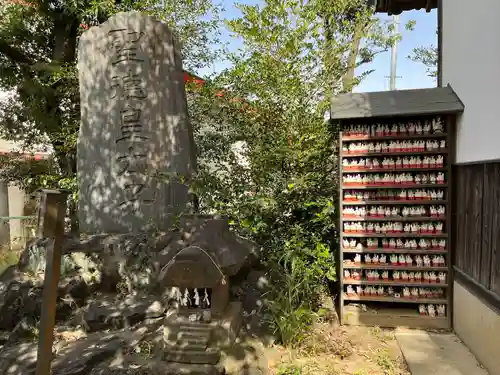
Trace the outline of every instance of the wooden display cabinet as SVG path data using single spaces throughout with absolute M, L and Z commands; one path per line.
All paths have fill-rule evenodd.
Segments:
M 452 289 L 451 230 L 451 169 L 453 154 L 455 121 L 458 110 L 432 110 L 432 106 L 418 114 L 400 104 L 409 101 L 397 99 L 400 108 L 389 107 L 383 112 L 370 110 L 371 116 L 348 115 L 338 107 L 332 118 L 341 120 L 340 151 L 339 241 L 338 272 L 340 280 L 339 316 L 342 324 L 358 324 L 397 327 L 451 329 Z M 359 95 L 405 97 L 425 89 L 367 94 L 351 94 L 346 97 L 359 103 Z M 451 88 L 439 88 L 442 94 L 451 94 L 456 97 Z

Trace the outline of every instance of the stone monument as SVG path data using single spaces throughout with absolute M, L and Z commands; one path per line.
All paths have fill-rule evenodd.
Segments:
M 118 13 L 101 25 L 85 32 L 79 42 L 78 65 L 80 83 L 81 123 L 78 144 L 79 210 L 80 228 L 83 233 L 119 233 L 169 229 L 173 215 L 183 212 L 188 201 L 188 187 L 184 182 L 188 180 L 195 168 L 195 152 L 192 131 L 188 121 L 180 48 L 171 31 L 164 23 L 137 12 Z
M 188 184 L 196 163 L 192 131 L 189 123 L 180 52 L 169 28 L 160 22 L 135 12 L 116 14 L 102 25 L 84 33 L 79 44 L 79 62 L 82 123 L 78 140 L 78 163 L 80 226 L 82 233 L 93 234 L 85 244 L 79 243 L 79 248 L 99 247 L 101 255 L 109 250 L 115 259 L 122 259 L 123 268 L 111 261 L 105 263 L 119 276 L 132 259 L 146 253 L 147 276 L 143 285 L 154 285 L 155 294 L 162 294 L 162 311 L 165 315 L 164 332 L 164 359 L 177 369 L 174 364 L 181 364 L 182 370 L 173 373 L 220 374 L 221 347 L 232 345 L 242 325 L 242 304 L 237 301 L 230 301 L 229 277 L 235 275 L 250 259 L 259 255 L 255 245 L 230 231 L 227 218 L 187 214 Z M 173 216 L 181 213 L 178 230 L 170 230 Z M 152 247 L 144 237 L 156 244 Z M 133 269 L 135 279 L 138 272 Z

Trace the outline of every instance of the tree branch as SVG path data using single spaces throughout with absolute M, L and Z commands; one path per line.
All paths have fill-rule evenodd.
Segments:
M 5 56 L 14 63 L 24 65 L 30 65 L 33 63 L 31 59 L 18 49 L 13 47 L 7 43 L 4 39 L 0 38 L 0 54 Z

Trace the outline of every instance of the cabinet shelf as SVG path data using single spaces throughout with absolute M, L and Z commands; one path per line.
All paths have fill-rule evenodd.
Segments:
M 439 238 L 444 239 L 448 237 L 447 233 L 436 234 L 434 233 L 353 233 L 343 232 L 343 237 L 360 238 Z
M 342 201 L 342 205 L 346 206 L 369 205 L 442 205 L 447 203 L 447 200 L 432 200 L 426 199 L 428 200 L 380 200 L 358 201 Z
M 432 188 L 436 189 L 445 188 L 449 186 L 446 184 L 419 184 L 413 183 L 411 184 L 384 184 L 362 185 L 355 185 L 343 184 L 343 190 L 358 190 L 379 189 L 413 189 Z
M 348 152 L 343 154 L 344 159 L 345 158 L 368 157 L 377 157 L 394 156 L 427 155 L 447 155 L 448 151 L 447 149 L 440 149 L 436 150 L 428 151 L 430 150 L 422 151 L 408 151 L 394 152 L 395 151 L 388 152 L 358 152 L 360 153 L 352 152 Z
M 371 302 L 387 302 L 402 303 L 425 304 L 446 304 L 449 302 L 445 299 L 416 299 L 406 298 L 400 297 L 400 298 L 384 296 L 350 296 L 346 294 L 344 296 L 344 300 L 348 301 Z
M 344 269 L 375 270 L 379 270 L 414 271 L 419 272 L 419 271 L 423 272 L 427 271 L 448 272 L 448 266 L 438 267 L 423 267 L 425 266 L 420 267 L 411 265 L 411 266 L 388 265 L 376 264 L 367 264 L 363 263 L 359 264 L 349 263 L 351 264 L 344 264 L 343 267 Z
M 385 286 L 408 287 L 436 288 L 447 288 L 449 284 L 443 283 L 430 283 L 415 281 L 400 281 L 386 280 L 388 281 L 380 280 L 360 280 L 344 279 L 343 282 L 347 285 L 370 285 Z
M 345 317 L 343 324 L 350 325 L 365 325 L 389 328 L 409 327 L 417 329 L 449 329 L 448 317 L 444 316 L 438 316 L 420 315 L 415 308 L 411 309 L 412 305 L 401 305 L 398 309 L 384 308 L 379 308 L 375 309 L 369 308 L 368 311 L 364 311 L 358 307 L 356 302 L 353 302 L 349 305 L 344 307 L 341 312 Z M 407 310 L 401 307 L 407 306 Z
M 444 133 L 435 133 L 431 134 L 416 134 L 412 135 L 408 134 L 402 134 L 386 136 L 343 136 L 342 139 L 343 142 L 358 141 L 374 141 L 397 140 L 402 140 L 425 139 L 429 139 L 446 138 L 448 134 Z
M 372 217 L 368 216 L 364 217 L 351 217 L 353 218 L 342 216 L 342 220 L 346 222 L 352 221 L 353 222 L 395 222 L 393 221 L 400 222 L 411 222 L 428 221 L 432 222 L 433 221 L 447 221 L 447 216 L 431 217 L 414 216 L 412 217 L 408 216 L 408 217 L 399 216 L 378 218 L 379 217 Z
M 420 255 L 445 254 L 449 251 L 445 249 L 397 249 L 377 248 L 368 249 L 370 248 L 364 248 L 360 250 L 356 249 L 342 249 L 343 253 L 363 254 L 365 253 L 372 254 L 370 253 L 385 254 L 416 254 Z
M 350 168 L 346 169 L 342 168 L 342 174 L 359 173 L 393 173 L 416 172 L 442 172 L 447 171 L 447 168 L 443 167 L 436 168 L 422 167 L 421 168 L 417 167 L 410 167 L 406 168 L 373 168 L 369 169 L 363 168 L 354 168 L 350 169 Z

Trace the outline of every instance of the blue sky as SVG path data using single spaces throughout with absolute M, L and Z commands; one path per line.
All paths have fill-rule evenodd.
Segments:
M 419 11 L 405 12 L 400 15 L 400 30 L 402 33 L 402 40 L 398 46 L 397 75 L 403 77 L 397 79 L 396 83 L 397 89 L 409 89 L 429 87 L 436 87 L 436 81 L 427 76 L 425 67 L 421 64 L 410 61 L 407 57 L 415 47 L 431 45 L 437 45 L 437 10 L 427 14 L 423 9 Z M 389 86 L 389 78 L 383 78 L 390 75 L 391 53 L 389 52 L 378 55 L 370 67 L 376 71 L 369 75 L 356 90 L 359 92 L 378 91 L 387 90 Z M 416 28 L 412 31 L 406 31 L 404 26 L 411 20 L 416 20 Z M 392 19 L 386 15 L 379 16 L 384 19 Z
M 400 30 L 402 33 L 402 40 L 398 46 L 398 54 L 397 75 L 403 77 L 397 79 L 397 89 L 408 89 L 428 87 L 436 87 L 436 82 L 431 78 L 427 77 L 425 67 L 421 64 L 410 61 L 407 57 L 411 52 L 413 48 L 424 45 L 425 46 L 433 44 L 437 46 L 437 37 L 436 33 L 437 21 L 437 13 L 434 9 L 430 14 L 422 10 L 420 11 L 405 12 L 401 15 L 400 22 Z M 378 55 L 372 63 L 363 67 L 363 69 L 374 69 L 375 71 L 367 77 L 355 91 L 359 92 L 378 91 L 387 90 L 389 86 L 389 79 L 385 77 L 390 75 L 390 63 L 391 55 L 390 51 Z M 223 5 L 225 9 L 223 16 L 228 19 L 238 17 L 240 14 L 239 10 L 234 7 L 235 0 L 223 0 Z M 223 37 L 224 41 L 229 42 L 231 49 L 240 47 L 240 42 L 232 38 L 226 33 Z M 405 24 L 411 20 L 416 20 L 416 28 L 412 31 L 406 31 Z M 259 0 L 238 0 L 239 3 L 251 4 L 262 3 Z M 219 71 L 228 66 L 222 61 L 214 67 L 215 71 Z M 379 15 L 384 19 L 392 19 L 385 15 Z M 208 73 L 208 71 L 199 73 Z

